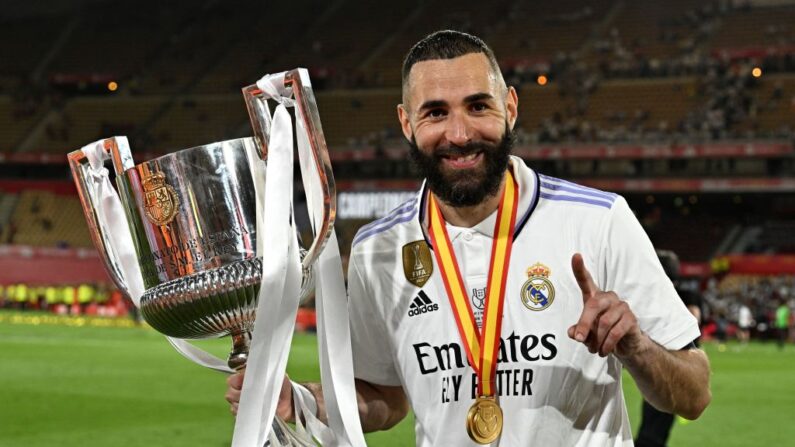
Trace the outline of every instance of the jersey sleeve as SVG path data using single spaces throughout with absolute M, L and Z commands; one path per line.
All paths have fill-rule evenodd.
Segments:
M 622 300 L 626 301 L 637 318 L 641 329 L 653 340 L 667 349 L 679 350 L 700 336 L 697 320 L 686 308 L 663 269 L 649 238 L 623 198 L 619 197 L 612 207 L 605 224 L 602 252 L 602 273 L 604 289 L 614 291 Z
M 378 300 L 368 287 L 359 265 L 361 259 L 357 256 L 352 255 L 350 260 L 348 276 L 350 327 L 351 331 L 354 374 L 356 378 L 378 385 L 397 386 L 401 385 L 401 381 L 394 364 L 393 352 L 386 329 L 386 322 L 378 305 Z

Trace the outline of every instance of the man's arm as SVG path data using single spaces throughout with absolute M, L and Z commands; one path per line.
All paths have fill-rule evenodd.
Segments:
M 356 387 L 358 408 L 363 431 L 368 432 L 387 430 L 401 421 L 408 412 L 409 406 L 403 388 L 399 386 L 392 386 L 376 385 L 356 378 L 355 383 Z M 318 418 L 327 424 L 327 418 L 321 385 L 317 383 L 306 383 L 301 385 L 307 387 L 315 398 L 318 408 Z
M 408 402 L 402 387 L 377 385 L 358 379 L 355 381 L 360 418 L 364 432 L 369 432 L 389 429 L 402 420 L 408 412 L 409 407 Z M 277 416 L 290 423 L 294 421 L 294 408 L 292 386 L 290 380 L 285 376 L 280 394 L 277 410 Z M 230 410 L 236 415 L 244 376 L 244 372 L 239 372 L 227 378 L 228 388 L 225 398 L 231 405 Z M 312 394 L 316 400 L 318 411 L 316 416 L 323 422 L 327 424 L 327 415 L 320 383 L 305 383 L 304 385 Z
M 709 387 L 709 362 L 705 353 L 699 349 L 694 348 L 677 351 L 669 351 L 643 334 L 643 340 L 633 355 L 619 356 L 620 360 L 632 376 L 641 392 L 648 402 L 661 411 L 678 414 L 688 419 L 697 419 L 708 405 L 711 399 Z
M 709 362 L 704 352 L 697 349 L 670 351 L 657 344 L 641 331 L 636 318 L 626 302 L 619 299 L 615 292 L 606 292 L 599 290 L 585 266 L 581 254 L 575 254 L 572 259 L 572 270 L 582 292 L 584 305 L 579 321 L 568 329 L 569 337 L 585 344 L 591 353 L 605 356 L 612 353 L 617 356 L 633 377 L 646 400 L 662 411 L 678 414 L 689 419 L 697 419 L 712 399 L 709 386 Z

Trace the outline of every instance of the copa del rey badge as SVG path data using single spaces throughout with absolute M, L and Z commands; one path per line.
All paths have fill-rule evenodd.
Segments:
M 521 291 L 521 296 L 523 304 L 529 309 L 535 311 L 540 311 L 549 307 L 554 300 L 555 294 L 555 290 L 553 285 L 549 278 L 551 274 L 550 268 L 540 263 L 536 263 L 527 269 L 527 275 L 529 279 L 523 284 Z
M 165 225 L 171 222 L 177 213 L 178 199 L 175 190 L 171 186 L 166 183 L 164 174 L 160 173 L 153 173 L 141 179 L 144 190 L 144 201 L 145 213 L 149 220 L 156 225 Z
M 419 240 L 404 245 L 402 249 L 402 256 L 404 273 L 408 281 L 417 287 L 422 287 L 428 280 L 433 272 L 433 267 L 432 256 L 425 240 Z

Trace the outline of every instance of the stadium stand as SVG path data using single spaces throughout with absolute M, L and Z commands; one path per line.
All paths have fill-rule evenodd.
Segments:
M 545 4 L 500 1 L 489 7 L 449 11 L 444 1 L 398 2 L 376 8 L 359 0 L 339 0 L 331 3 L 303 0 L 297 4 L 275 4 L 270 12 L 285 20 L 269 20 L 273 15 L 252 16 L 243 2 L 174 3 L 164 8 L 145 2 L 111 5 L 103 2 L 78 13 L 55 15 L 33 26 L 27 19 L 10 20 L 4 33 L 17 32 L 39 45 L 21 55 L 11 43 L 0 49 L 14 63 L 2 69 L 0 86 L 15 82 L 15 77 L 43 69 L 62 80 L 47 88 L 36 87 L 27 100 L 12 100 L 0 92 L 0 114 L 27 114 L 27 120 L 3 131 L 0 146 L 21 150 L 66 151 L 111 128 L 136 135 L 137 148 L 161 151 L 204 142 L 204 138 L 187 139 L 198 127 L 220 129 L 207 137 L 217 139 L 239 136 L 247 121 L 240 113 L 227 114 L 221 123 L 205 122 L 207 109 L 237 110 L 215 94 L 237 94 L 239 87 L 266 72 L 296 65 L 308 65 L 317 90 L 332 89 L 335 95 L 345 95 L 345 88 L 379 87 L 364 99 L 352 98 L 349 106 L 335 96 L 326 99 L 327 114 L 343 126 L 325 125 L 334 144 L 381 141 L 373 133 L 396 134 L 393 106 L 369 108 L 369 104 L 390 103 L 397 94 L 400 61 L 408 45 L 432 29 L 447 26 L 474 31 L 486 37 L 500 56 L 509 80 L 521 84 L 523 104 L 530 104 L 529 116 L 522 116 L 521 129 L 533 141 L 625 141 L 679 137 L 683 130 L 688 138 L 789 136 L 795 112 L 791 103 L 793 75 L 766 75 L 783 68 L 754 54 L 739 58 L 718 57 L 724 49 L 787 45 L 791 38 L 785 26 L 795 7 L 749 8 L 725 2 L 697 4 L 683 0 L 662 4 L 652 1 L 583 3 L 569 0 Z M 80 84 L 93 81 L 90 75 L 102 74 L 102 81 L 118 79 L 119 89 L 107 108 L 126 101 L 130 111 L 114 110 L 105 114 L 106 103 L 96 101 L 93 114 L 84 98 L 51 91 L 65 79 Z M 771 26 L 755 26 L 743 41 L 726 40 L 738 23 L 748 24 L 749 16 Z M 728 93 L 743 103 L 740 117 L 715 102 Z M 88 129 L 73 130 L 68 120 L 79 110 L 81 118 L 86 108 Z M 764 78 L 748 83 L 748 73 L 755 62 L 765 70 Z M 321 12 L 315 16 L 287 14 L 298 6 Z M 366 119 L 361 129 L 347 124 L 354 120 L 336 118 L 337 114 Z M 740 76 L 744 87 L 734 94 L 726 84 Z M 535 75 L 546 73 L 549 79 L 545 87 L 535 86 Z M 134 18 L 128 21 L 106 18 L 109 7 L 124 13 L 109 16 Z M 668 66 L 689 58 L 689 71 Z M 36 26 L 47 39 L 33 38 Z M 195 113 L 179 105 L 196 104 Z M 696 129 L 705 121 L 712 123 L 709 129 Z M 702 80 L 694 80 L 693 74 L 709 74 Z M 631 78 L 624 82 L 608 80 L 617 77 Z M 44 108 L 61 112 L 41 113 Z
M 517 150 L 550 174 L 585 182 L 600 180 L 617 188 L 637 208 L 643 208 L 647 196 L 681 191 L 734 197 L 761 191 L 764 205 L 785 201 L 795 175 L 792 146 L 795 136 L 795 6 L 758 7 L 750 2 L 669 0 L 536 2 L 499 0 L 486 6 L 474 0 L 458 2 L 455 9 L 442 0 L 372 3 L 361 0 L 300 0 L 271 3 L 262 12 L 243 1 L 95 1 L 88 5 L 52 8 L 31 16 L 0 18 L 0 152 L 13 155 L 60 157 L 103 136 L 127 134 L 136 154 L 157 154 L 252 133 L 239 90 L 263 74 L 300 65 L 310 70 L 325 133 L 343 186 L 391 179 L 406 184 L 405 143 L 395 118 L 395 106 L 400 100 L 400 66 L 407 47 L 432 30 L 448 27 L 471 31 L 485 38 L 498 55 L 507 80 L 519 89 L 520 109 Z M 686 262 L 704 263 L 735 248 L 760 253 L 792 253 L 792 207 L 748 209 L 760 217 L 735 216 L 707 211 L 719 205 L 700 204 L 689 213 L 670 207 L 647 230 L 657 245 L 676 250 Z M 0 241 L 39 247 L 91 247 L 77 199 L 41 190 L 12 191 L 0 195 Z M 25 160 L 17 166 L 0 165 L 11 177 L 40 176 L 48 180 L 67 181 L 66 170 Z M 338 223 L 344 251 L 363 220 Z M 764 156 L 754 152 L 769 144 L 789 147 Z M 745 148 L 725 156 L 709 154 L 732 144 Z M 751 186 L 737 186 L 736 179 L 752 180 Z M 668 149 L 680 151 L 677 156 L 661 155 Z M 117 91 L 108 91 L 110 80 L 118 83 Z
M 693 262 L 706 262 L 718 255 L 715 250 L 727 236 L 730 229 L 731 223 L 720 217 L 702 216 L 695 216 L 689 215 L 685 218 L 674 215 L 666 215 L 654 225 L 645 227 L 656 246 L 672 250 L 682 259 Z M 699 238 L 693 238 L 693 228 L 698 228 Z
M 160 109 L 154 117 L 152 128 L 147 132 L 158 145 L 155 149 L 159 152 L 169 152 L 223 140 L 238 134 L 246 135 L 250 134 L 248 120 L 242 95 L 211 95 L 176 97 Z
M 565 90 L 558 87 L 556 94 L 563 97 L 555 109 L 555 101 L 548 91 L 556 87 L 534 87 L 522 90 L 523 103 L 528 104 L 529 116 L 525 116 L 522 123 L 525 129 L 536 130 L 538 141 L 623 141 L 640 138 L 645 135 L 660 140 L 668 136 L 669 131 L 685 119 L 686 114 L 695 104 L 694 91 L 696 82 L 691 78 L 674 78 L 662 80 L 650 80 L 646 79 L 607 81 L 596 87 L 586 99 L 565 98 Z M 552 109 L 544 108 L 552 104 Z
M 787 221 L 772 220 L 765 222 L 759 227 L 755 238 L 748 247 L 747 252 L 772 254 L 779 253 L 795 253 L 795 238 L 792 237 L 795 235 L 795 222 Z
M 386 90 L 361 90 L 357 91 L 341 90 L 325 92 L 318 95 L 318 107 L 323 115 L 323 124 L 328 143 L 333 146 L 338 145 L 352 147 L 371 145 L 380 139 L 387 138 L 394 138 L 401 134 L 397 119 L 396 104 L 400 103 L 400 91 L 396 89 Z
M 90 247 L 92 244 L 79 203 L 77 196 L 65 197 L 44 191 L 23 191 L 19 196 L 8 222 L 0 238 L 5 243 L 42 247 Z
M 3 25 L 0 29 L 0 58 L 3 62 L 2 69 L 2 76 L 11 76 L 17 79 L 21 79 L 35 73 L 36 69 L 51 48 L 51 44 L 57 37 L 64 24 L 64 17 L 44 14 L 38 17 L 3 20 Z
M 26 147 L 41 151 L 64 154 L 100 138 L 115 135 L 129 135 L 134 143 L 143 142 L 141 136 L 147 122 L 159 108 L 162 108 L 166 98 L 157 96 L 133 97 L 84 96 L 75 98 L 67 102 L 63 109 L 50 111 L 41 123 L 36 132 L 30 135 Z
M 795 45 L 795 31 L 792 27 L 792 23 L 795 22 L 795 8 L 788 6 L 761 8 L 753 8 L 746 6 L 734 10 L 722 18 L 720 26 L 710 44 L 714 49 L 761 46 Z
M 0 151 L 10 152 L 32 128 L 40 117 L 45 113 L 44 108 L 39 106 L 37 99 L 32 96 L 23 95 L 14 97 L 15 96 L 0 95 Z
M 615 2 L 599 1 L 585 3 L 570 0 L 555 2 L 548 2 L 541 5 L 525 2 L 510 3 L 505 6 L 509 11 L 504 20 L 496 26 L 488 36 L 489 40 L 494 42 L 494 50 L 496 54 L 510 55 L 506 65 L 516 65 L 531 64 L 560 53 L 571 53 L 576 52 L 586 45 L 588 36 L 596 32 L 604 25 L 605 19 L 609 19 L 608 14 L 617 7 Z

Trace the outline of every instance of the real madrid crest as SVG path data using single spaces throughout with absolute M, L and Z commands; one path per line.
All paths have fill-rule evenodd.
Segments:
M 536 263 L 527 269 L 527 275 L 529 278 L 523 285 L 521 291 L 521 296 L 523 304 L 529 309 L 535 311 L 540 311 L 549 307 L 554 300 L 555 294 L 555 290 L 553 285 L 549 279 L 551 272 L 548 267 L 540 263 Z
M 404 273 L 408 281 L 412 284 L 418 287 L 422 287 L 428 280 L 433 272 L 433 264 L 430 250 L 425 240 L 419 240 L 404 245 L 402 249 L 402 254 Z
M 177 213 L 178 199 L 175 190 L 165 182 L 165 174 L 157 172 L 149 175 L 143 178 L 142 183 L 144 190 L 144 203 L 145 213 L 149 220 L 156 225 L 165 225 L 171 222 Z

